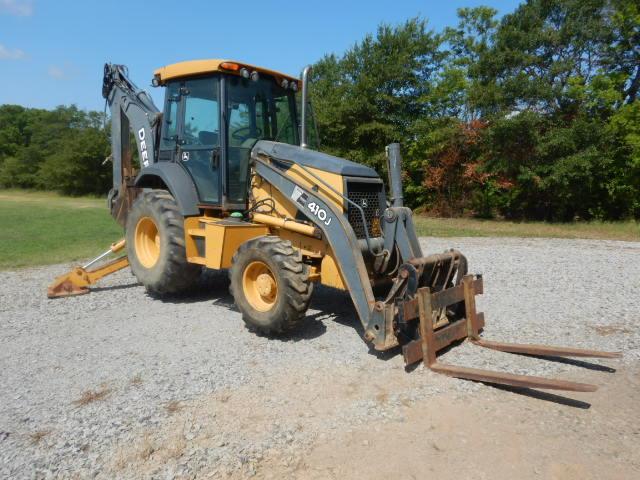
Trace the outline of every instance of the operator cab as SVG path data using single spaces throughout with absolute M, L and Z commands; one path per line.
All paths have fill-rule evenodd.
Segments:
M 226 210 L 241 210 L 246 209 L 250 153 L 256 142 L 263 139 L 300 146 L 299 118 L 296 94 L 300 87 L 300 80 L 280 73 L 236 62 L 217 60 L 206 60 L 177 63 L 156 70 L 153 85 L 166 87 L 164 111 L 159 142 L 158 161 L 172 161 L 178 163 L 189 173 L 195 184 L 201 206 L 205 208 L 220 208 Z

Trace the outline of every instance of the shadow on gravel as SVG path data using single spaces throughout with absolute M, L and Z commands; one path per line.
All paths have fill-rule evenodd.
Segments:
M 229 281 L 226 269 L 220 271 L 204 271 L 197 284 L 186 292 L 177 294 L 165 295 L 155 298 L 165 303 L 178 304 L 183 304 L 196 303 L 213 300 L 215 305 L 236 310 L 233 299 L 229 291 Z
M 522 355 L 543 360 L 575 366 L 595 371 L 610 373 L 615 373 L 616 369 L 608 366 L 582 360 L 578 360 L 571 358 L 552 356 L 528 355 Z
M 308 316 L 307 319 L 313 318 L 321 322 L 327 321 L 331 321 L 353 329 L 355 334 L 364 342 L 364 330 L 350 296 L 347 292 L 320 285 L 315 286 L 311 307 L 309 308 L 320 311 L 313 315 Z M 396 347 L 386 351 L 379 351 L 369 346 L 369 354 L 374 356 L 379 359 L 385 361 L 395 357 L 400 352 L 400 348 Z
M 575 408 L 584 409 L 588 409 L 592 406 L 590 403 L 555 394 L 527 388 L 507 386 L 503 385 L 484 382 L 480 382 L 486 385 L 497 389 L 537 399 Z
M 128 289 L 140 286 L 142 285 L 137 282 L 132 282 L 132 283 L 117 285 L 105 287 L 91 287 L 90 291 L 94 293 L 99 292 L 105 292 Z
M 363 334 L 362 326 L 358 319 L 356 310 L 348 293 L 343 291 L 320 285 L 315 285 L 310 308 L 310 309 L 320 311 L 311 317 L 321 318 L 333 321 L 346 326 L 350 326 L 356 329 L 359 334 Z
M 325 323 L 330 321 L 354 329 L 354 334 L 363 339 L 364 331 L 350 296 L 347 292 L 320 285 L 315 285 L 310 307 L 315 313 L 307 314 L 305 320 L 299 329 L 286 335 L 269 337 L 274 340 L 284 342 L 310 340 L 322 336 L 327 330 Z M 182 294 L 158 297 L 157 300 L 167 303 L 176 304 L 184 304 L 213 301 L 213 305 L 223 307 L 235 312 L 239 312 L 229 291 L 229 282 L 227 270 L 220 271 L 204 271 L 198 284 L 192 289 Z M 396 348 L 383 352 L 370 348 L 369 353 L 382 360 L 388 360 L 394 357 L 399 353 L 400 349 Z M 139 285 L 135 283 L 130 286 Z

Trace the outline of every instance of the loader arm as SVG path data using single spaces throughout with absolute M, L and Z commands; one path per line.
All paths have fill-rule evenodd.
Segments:
M 322 232 L 332 249 L 340 260 L 339 267 L 346 284 L 367 337 L 372 339 L 382 332 L 384 325 L 382 311 L 376 308 L 376 302 L 358 242 L 352 227 L 345 218 L 343 212 L 337 210 L 331 203 L 324 200 L 312 191 L 294 182 L 285 172 L 271 164 L 269 157 L 263 158 L 258 147 L 253 154 L 256 174 L 263 178 L 289 199 L 301 213 L 306 214 L 306 205 L 313 201 L 329 214 L 324 221 L 315 221 L 316 225 Z
M 259 142 L 253 147 L 252 156 L 256 174 L 279 191 L 306 218 L 312 221 L 322 233 L 337 260 L 337 265 L 354 304 L 364 331 L 364 338 L 378 350 L 387 350 L 398 345 L 397 331 L 397 301 L 406 297 L 415 295 L 419 282 L 426 279 L 431 287 L 440 290 L 449 287 L 452 281 L 460 282 L 466 271 L 466 261 L 462 255 L 455 251 L 423 257 L 413 223 L 411 210 L 403 206 L 392 206 L 385 209 L 382 221 L 383 238 L 371 238 L 361 207 L 335 189 L 303 164 L 304 157 L 299 150 L 282 151 L 276 152 L 268 142 Z M 396 253 L 398 265 L 402 263 L 396 283 L 384 299 L 377 300 L 373 291 L 371 273 L 364 262 L 363 251 L 374 258 L 378 275 L 388 270 L 389 259 Z M 363 217 L 364 238 L 358 239 L 352 225 L 342 209 L 326 198 L 327 193 L 342 198 L 346 207 L 358 209 Z M 304 171 L 315 184 L 306 187 L 289 174 L 293 166 Z M 432 271 L 449 270 L 446 275 L 430 275 Z M 313 212 L 326 212 L 326 217 L 321 217 Z
M 476 311 L 475 296 L 483 293 L 482 276 L 467 275 L 467 259 L 456 249 L 423 257 L 411 216 L 411 211 L 402 205 L 401 199 L 385 209 L 383 217 L 383 248 L 366 235 L 366 249 L 359 241 L 344 212 L 334 203 L 325 199 L 321 191 L 334 190 L 319 177 L 315 186 L 303 186 L 287 173 L 295 163 L 290 159 L 273 156 L 258 143 L 251 152 L 255 173 L 277 190 L 321 231 L 336 258 L 345 285 L 350 294 L 364 330 L 364 338 L 378 350 L 386 350 L 401 344 L 406 365 L 422 360 L 427 367 L 436 372 L 464 379 L 520 387 L 589 392 L 597 390 L 595 385 L 444 364 L 437 361 L 436 353 L 457 341 L 467 339 L 474 345 L 514 353 L 545 355 L 615 358 L 620 356 L 620 352 L 603 352 L 572 348 L 493 342 L 479 337 L 485 323 L 483 314 Z M 400 263 L 393 283 L 385 299 L 375 299 L 371 278 L 363 257 L 363 250 L 376 257 L 375 266 L 379 272 L 387 271 L 385 264 L 391 250 L 397 253 Z M 318 209 L 324 211 L 322 216 L 317 215 Z
M 423 257 L 413 223 L 411 210 L 400 205 L 385 208 L 383 218 L 383 238 L 371 239 L 364 221 L 365 238 L 359 240 L 345 213 L 332 202 L 327 200 L 320 191 L 334 193 L 351 206 L 362 211 L 359 206 L 343 195 L 299 162 L 281 155 L 274 156 L 274 150 L 259 141 L 254 147 L 252 154 L 256 174 L 264 179 L 290 201 L 300 213 L 312 221 L 322 233 L 337 260 L 337 265 L 354 304 L 364 331 L 364 338 L 378 350 L 386 350 L 398 346 L 397 329 L 397 300 L 415 295 L 419 282 L 425 277 L 428 281 L 435 276 L 429 274 L 430 270 L 449 270 L 447 275 L 435 275 L 437 281 L 428 283 L 437 290 L 446 288 L 454 280 L 460 281 L 466 270 L 466 261 L 462 255 L 455 251 Z M 378 272 L 387 271 L 387 264 L 393 252 L 397 252 L 400 271 L 394 286 L 383 300 L 376 300 L 373 291 L 372 282 L 363 257 L 363 250 L 375 258 Z M 287 173 L 293 165 L 305 171 L 316 183 L 315 187 L 306 188 Z M 327 212 L 326 218 L 315 216 L 313 210 Z
M 129 139 L 130 130 L 136 139 L 140 168 L 147 168 L 156 161 L 159 133 L 158 129 L 159 121 L 162 115 L 147 92 L 137 87 L 129 78 L 127 68 L 123 65 L 105 64 L 102 93 L 110 110 L 111 118 L 111 136 L 113 179 L 113 185 L 108 197 L 109 206 L 112 216 L 124 227 L 127 214 L 138 192 L 134 185 L 137 169 L 132 162 Z

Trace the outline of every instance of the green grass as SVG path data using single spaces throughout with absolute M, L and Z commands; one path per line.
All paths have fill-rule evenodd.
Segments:
M 111 243 L 122 237 L 123 231 L 110 216 L 104 199 L 87 197 L 71 198 L 51 193 L 14 190 L 0 190 L 0 269 L 14 268 L 77 261 L 93 257 L 106 250 Z M 444 219 L 415 216 L 418 235 L 440 237 L 463 236 L 540 237 L 600 239 L 640 241 L 640 225 L 636 222 L 590 222 L 563 224 L 551 224 L 539 222 L 519 223 L 470 219 Z
M 584 222 L 562 223 L 530 222 L 515 222 L 458 218 L 435 218 L 415 216 L 416 228 L 419 236 L 450 237 L 457 236 L 480 237 L 534 237 L 557 238 L 640 241 L 640 224 L 634 221 L 616 222 Z
M 112 243 L 123 236 L 122 230 L 111 217 L 106 206 L 105 199 L 85 197 L 74 198 L 64 197 L 52 193 L 11 190 L 0 190 L 0 269 L 51 264 L 81 260 L 93 257 L 106 250 Z

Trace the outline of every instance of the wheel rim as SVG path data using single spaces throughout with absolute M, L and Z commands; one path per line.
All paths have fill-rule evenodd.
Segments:
M 144 267 L 151 268 L 157 263 L 160 255 L 160 237 L 158 227 L 152 218 L 148 217 L 141 217 L 137 224 L 135 231 L 135 250 L 137 258 Z
M 264 312 L 272 309 L 276 304 L 278 293 L 278 286 L 277 281 L 273 273 L 267 264 L 261 261 L 254 261 L 247 266 L 243 274 L 243 288 L 245 296 L 251 307 L 258 311 Z

